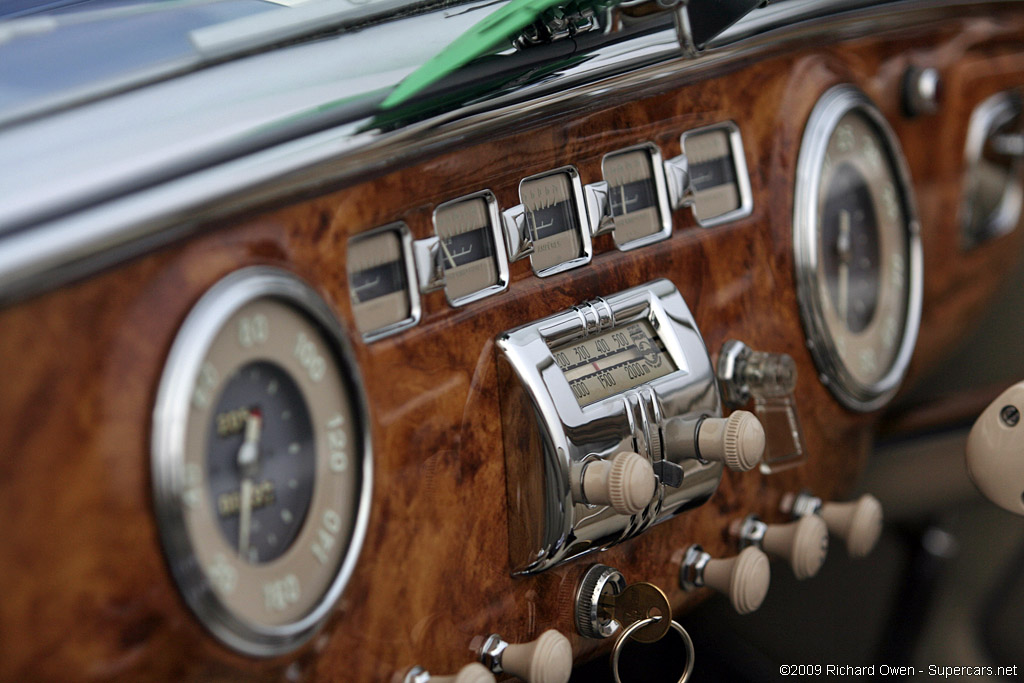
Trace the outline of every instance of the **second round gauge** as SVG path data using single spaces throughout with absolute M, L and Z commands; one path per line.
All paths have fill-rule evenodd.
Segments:
M 827 92 L 818 103 L 807 126 L 799 158 L 794 229 L 800 303 L 811 349 L 823 379 L 846 406 L 863 411 L 881 405 L 894 393 L 906 369 L 916 336 L 920 312 L 922 258 L 908 177 L 896 140 L 881 114 L 860 91 L 850 86 L 839 86 Z

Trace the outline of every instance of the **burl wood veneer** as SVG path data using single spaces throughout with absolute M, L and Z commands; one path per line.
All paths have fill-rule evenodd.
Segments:
M 208 228 L 182 243 L 0 312 L 0 517 L 5 523 L 0 558 L 0 680 L 152 680 L 303 679 L 386 682 L 415 663 L 448 674 L 470 660 L 473 639 L 496 631 L 512 642 L 526 640 L 553 626 L 570 636 L 577 659 L 588 658 L 611 645 L 575 636 L 570 602 L 580 574 L 595 560 L 618 567 L 630 581 L 647 580 L 664 588 L 678 612 L 702 599 L 677 588 L 680 549 L 696 541 L 716 556 L 733 553 L 723 534 L 731 520 L 752 512 L 774 522 L 782 493 L 807 488 L 826 498 L 843 496 L 857 475 L 871 446 L 877 416 L 844 411 L 820 383 L 804 341 L 793 279 L 791 220 L 796 155 L 806 120 L 819 94 L 838 82 L 858 84 L 879 105 L 904 144 L 923 228 L 926 279 L 924 313 L 911 379 L 933 365 L 963 330 L 1021 251 L 1022 230 L 965 253 L 959 247 L 957 211 L 962 187 L 962 149 L 970 110 L 993 92 L 1024 85 L 1024 10 L 988 18 L 975 16 L 843 43 L 809 47 L 758 62 L 724 63 L 708 81 L 665 80 L 661 94 L 581 112 L 570 120 L 547 121 L 294 205 Z M 297 654 L 266 661 L 241 658 L 214 642 L 186 607 L 165 565 L 152 509 L 149 442 L 151 413 L 163 363 L 180 323 L 207 287 L 238 267 L 265 263 L 294 271 L 319 290 L 348 330 L 366 385 L 375 458 L 372 514 L 360 562 L 327 627 Z M 673 280 L 695 315 L 713 357 L 726 339 L 739 338 L 756 348 L 790 353 L 799 366 L 798 405 L 810 455 L 805 465 L 774 475 L 728 473 L 708 504 L 670 520 L 632 541 L 536 576 L 514 579 L 509 575 L 503 444 L 493 338 L 503 330 L 546 316 L 581 301 L 662 277 Z M 520 178 L 572 163 L 586 182 L 598 181 L 603 154 L 650 140 L 668 157 L 678 154 L 681 132 L 728 119 L 741 127 L 754 197 L 752 216 L 715 229 L 699 229 L 688 211 L 675 212 L 672 238 L 632 252 L 617 252 L 608 236 L 597 239 L 592 264 L 543 280 L 533 276 L 526 260 L 513 264 L 508 292 L 453 310 L 440 291 L 423 297 L 424 319 L 413 329 L 367 346 L 354 333 L 344 268 L 348 237 L 385 223 L 404 219 L 417 239 L 431 235 L 430 213 L 438 203 L 487 188 L 505 208 L 516 204 Z M 899 80 L 910 63 L 937 66 L 945 82 L 944 103 L 938 115 L 906 119 L 899 112 Z

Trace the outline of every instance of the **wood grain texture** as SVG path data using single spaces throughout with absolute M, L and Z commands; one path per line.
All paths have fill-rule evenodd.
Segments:
M 734 552 L 724 535 L 730 521 L 752 512 L 774 522 L 782 493 L 807 487 L 822 497 L 841 497 L 854 481 L 871 446 L 877 415 L 857 415 L 842 409 L 819 381 L 804 342 L 793 278 L 791 223 L 795 162 L 804 124 L 818 96 L 837 82 L 857 83 L 877 102 L 904 144 L 922 221 L 926 276 L 924 317 L 910 380 L 934 365 L 969 324 L 1022 249 L 1022 230 L 964 254 L 959 247 L 957 208 L 962 187 L 962 151 L 968 116 L 977 103 L 999 90 L 1024 85 L 1024 13 L 988 18 L 953 19 L 910 32 L 803 50 L 754 64 L 728 63 L 713 80 L 665 83 L 665 92 L 626 106 L 593 109 L 567 121 L 550 122 L 390 173 L 377 179 L 230 225 L 215 225 L 199 237 L 0 313 L 0 518 L 7 520 L 0 558 L 0 680 L 235 680 L 242 674 L 257 680 L 387 681 L 417 663 L 436 673 L 450 673 L 471 659 L 474 639 L 496 631 L 512 642 L 526 640 L 553 626 L 570 636 L 578 660 L 606 651 L 610 643 L 580 639 L 572 627 L 571 600 L 581 573 L 596 560 L 619 568 L 630 581 L 648 580 L 666 590 L 676 610 L 686 610 L 705 595 L 682 593 L 676 581 L 681 550 L 695 541 L 717 556 Z M 519 179 L 566 164 L 576 165 L 585 183 L 600 179 L 600 158 L 610 151 L 652 140 L 667 158 L 679 154 L 681 132 L 730 118 L 741 127 L 756 207 L 751 217 L 719 228 L 699 229 L 688 211 L 675 212 L 671 239 L 628 253 L 616 251 L 609 236 L 596 239 L 593 263 L 541 281 L 523 260 L 512 265 L 508 292 L 453 310 L 439 291 L 423 297 L 423 321 L 413 329 L 367 346 L 351 336 L 366 385 L 375 458 L 372 514 L 360 562 L 328 625 L 297 654 L 262 662 L 237 656 L 210 638 L 183 603 L 165 564 L 152 511 L 149 451 L 150 416 L 163 363 L 179 325 L 197 299 L 218 279 L 243 265 L 268 264 L 289 269 L 313 284 L 352 333 L 344 264 L 349 236 L 392 221 L 405 220 L 416 239 L 432 234 L 431 211 L 440 202 L 488 188 L 504 208 L 516 204 Z M 739 337 L 755 348 L 790 353 L 797 361 L 799 411 L 811 456 L 804 465 L 775 475 L 727 473 L 712 500 L 628 542 L 530 578 L 509 577 L 504 447 L 493 339 L 498 333 L 586 300 L 662 277 L 672 279 L 691 308 L 714 358 L 723 341 Z M 899 114 L 899 79 L 911 63 L 938 66 L 946 86 L 941 113 L 909 120 Z

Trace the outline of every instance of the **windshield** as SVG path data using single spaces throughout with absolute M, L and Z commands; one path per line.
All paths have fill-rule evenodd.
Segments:
M 0 125 L 50 109 L 113 92 L 312 33 L 332 31 L 428 3 L 403 0 L 155 0 L 148 2 L 117 0 L 9 0 L 0 4 Z

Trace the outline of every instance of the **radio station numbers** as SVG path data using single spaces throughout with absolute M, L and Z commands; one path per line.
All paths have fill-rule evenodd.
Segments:
M 561 370 L 580 406 L 585 406 L 671 373 L 677 369 L 649 322 L 643 320 L 615 329 L 601 335 L 576 342 L 552 350 L 555 361 Z

